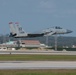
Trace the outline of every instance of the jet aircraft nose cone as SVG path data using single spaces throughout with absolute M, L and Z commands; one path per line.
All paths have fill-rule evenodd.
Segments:
M 68 30 L 67 29 L 67 33 L 72 33 L 74 31 Z

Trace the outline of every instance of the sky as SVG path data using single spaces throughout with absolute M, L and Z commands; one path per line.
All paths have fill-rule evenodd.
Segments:
M 26 32 L 35 32 L 43 30 L 47 28 L 53 27 L 55 26 L 59 26 L 63 28 L 68 29 L 73 31 L 73 33 L 65 35 L 68 36 L 73 36 L 73 37 L 75 36 L 76 38 L 76 0 L 0 0 L 0 34 L 9 34 L 10 32 L 9 26 L 9 22 L 14 22 L 12 23 L 19 22 L 22 27 L 23 27 Z

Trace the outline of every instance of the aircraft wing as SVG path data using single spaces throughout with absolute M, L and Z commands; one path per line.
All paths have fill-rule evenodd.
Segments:
M 57 32 L 47 32 L 46 31 L 45 36 L 50 36 L 56 33 Z

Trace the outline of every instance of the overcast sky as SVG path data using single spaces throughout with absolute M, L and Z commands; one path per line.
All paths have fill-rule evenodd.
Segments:
M 55 26 L 60 26 L 66 29 L 69 29 L 73 31 L 73 33 L 67 35 L 70 36 L 76 36 L 76 0 L 0 0 L 0 34 L 8 34 L 10 32 L 8 23 L 12 21 L 12 22 L 16 23 L 14 22 L 19 22 L 26 32 L 31 32 L 40 31 L 47 28 Z

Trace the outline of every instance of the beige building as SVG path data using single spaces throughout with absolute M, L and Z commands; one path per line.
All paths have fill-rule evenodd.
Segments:
M 20 42 L 20 46 L 23 47 L 45 47 L 45 44 L 41 44 L 38 40 L 21 40 Z

